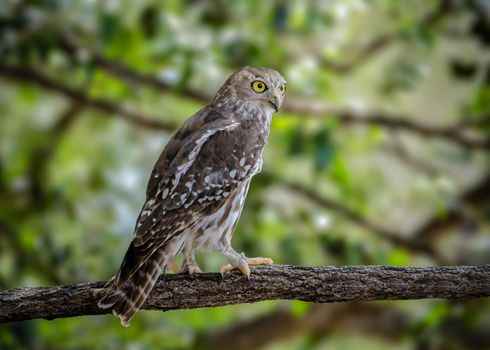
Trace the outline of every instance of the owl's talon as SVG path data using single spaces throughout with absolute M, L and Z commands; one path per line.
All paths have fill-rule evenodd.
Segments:
M 184 273 L 186 273 L 190 275 L 198 273 L 203 273 L 197 264 L 188 264 L 183 266 L 182 271 Z
M 224 279 L 224 275 L 230 271 L 237 269 L 241 271 L 244 276 L 248 279 L 250 278 L 250 269 L 247 263 L 244 264 L 240 266 L 235 266 L 230 264 L 226 264 L 221 267 L 220 270 L 223 280 Z

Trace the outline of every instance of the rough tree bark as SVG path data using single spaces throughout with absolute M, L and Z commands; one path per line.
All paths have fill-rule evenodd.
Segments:
M 398 300 L 430 298 L 465 299 L 486 297 L 490 296 L 490 265 L 424 268 L 410 267 L 360 266 L 320 267 L 307 267 L 280 265 L 253 267 L 250 282 L 238 273 L 232 272 L 223 278 L 217 273 L 192 275 L 168 275 L 161 277 L 142 309 L 165 311 L 175 309 L 185 309 L 207 307 L 281 299 L 293 299 L 320 303 L 349 301 Z M 110 310 L 97 309 L 96 300 L 105 282 L 91 282 L 69 286 L 26 288 L 19 288 L 0 292 L 0 323 L 40 318 L 48 319 L 109 313 Z

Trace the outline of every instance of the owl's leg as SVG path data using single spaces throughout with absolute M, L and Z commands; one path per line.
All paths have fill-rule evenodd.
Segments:
M 230 246 L 227 247 L 220 247 L 219 251 L 228 259 L 229 263 L 224 265 L 220 268 L 220 272 L 222 276 L 223 276 L 228 272 L 234 269 L 239 269 L 248 280 L 250 275 L 250 270 L 249 265 L 247 259 L 243 253 L 238 253 Z
M 184 259 L 182 265 L 182 272 L 187 273 L 191 275 L 195 273 L 203 273 L 197 264 L 195 257 L 195 251 L 191 249 L 188 249 L 190 250 L 184 248 L 183 253 Z

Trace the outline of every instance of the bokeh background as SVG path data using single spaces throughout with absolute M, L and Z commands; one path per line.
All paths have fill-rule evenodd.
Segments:
M 324 265 L 373 264 L 428 266 L 490 263 L 490 5 L 488 1 L 452 0 L 196 1 L 3 0 L 0 4 L 0 289 L 65 284 L 107 279 L 113 275 L 131 238 L 133 226 L 144 199 L 145 184 L 155 160 L 176 127 L 205 104 L 233 70 L 246 64 L 277 68 L 288 80 L 286 105 L 274 119 L 263 172 L 254 179 L 234 241 L 234 247 L 250 256 L 269 256 L 278 264 Z M 141 311 L 127 330 L 111 315 L 32 321 L 0 325 L 0 349 L 490 349 L 490 300 L 463 302 L 426 300 L 318 305 L 300 302 L 271 302 L 187 311 L 157 312 Z M 198 256 L 201 267 L 214 272 L 225 260 L 218 254 L 209 253 Z

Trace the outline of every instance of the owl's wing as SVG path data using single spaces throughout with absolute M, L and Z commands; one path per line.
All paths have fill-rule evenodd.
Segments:
M 211 205 L 223 201 L 250 176 L 255 173 L 260 165 L 260 153 L 263 145 L 252 145 L 250 150 L 245 148 L 249 145 L 246 133 L 241 127 L 240 123 L 231 118 L 218 117 L 216 112 L 211 111 L 202 119 L 205 121 L 197 131 L 187 135 L 186 141 L 179 144 L 179 150 L 161 173 L 156 172 L 152 173 L 152 180 L 159 179 L 158 184 L 151 186 L 150 194 L 137 222 L 133 243 L 137 247 L 145 245 L 149 248 L 153 245 L 153 240 L 159 246 L 192 225 L 201 217 L 201 213 Z M 180 140 L 177 133 L 175 140 Z

